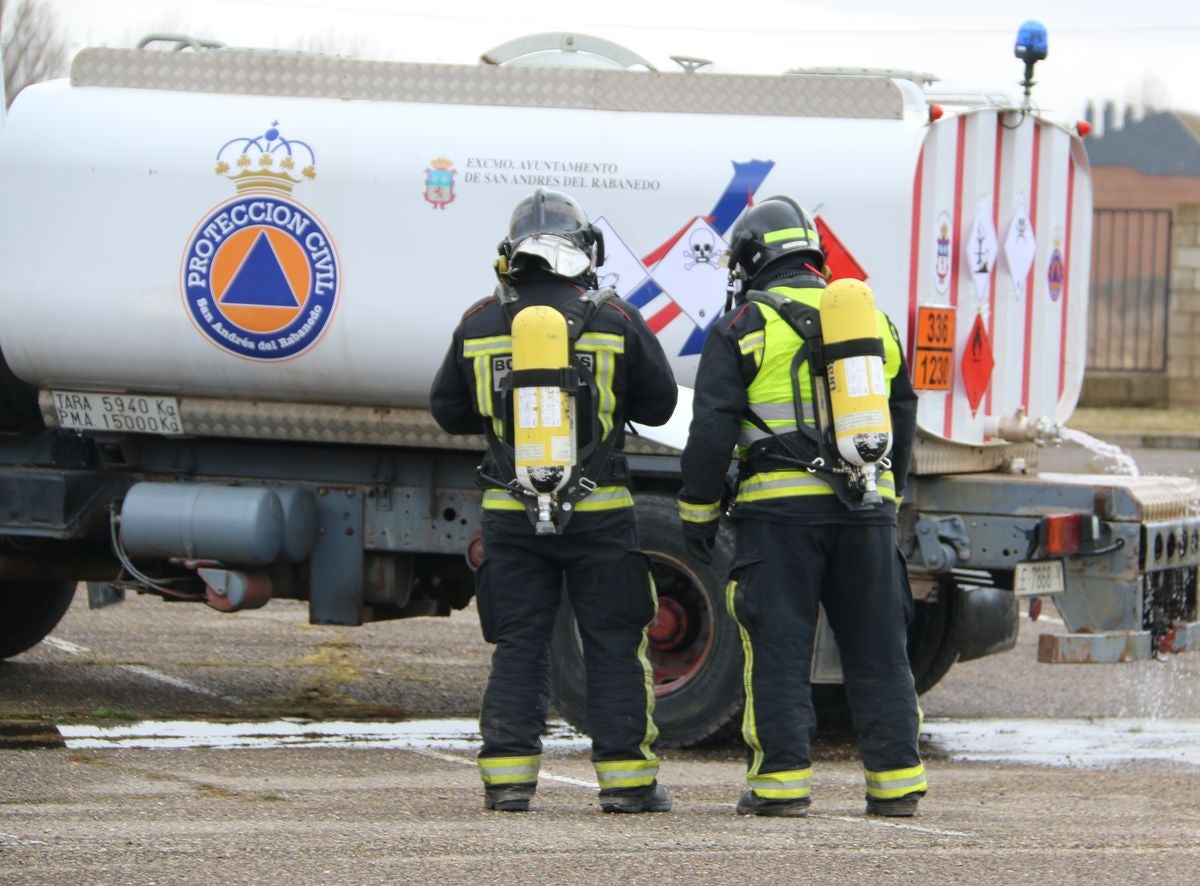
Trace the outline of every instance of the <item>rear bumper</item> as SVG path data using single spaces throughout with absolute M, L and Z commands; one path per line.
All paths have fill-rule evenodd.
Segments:
M 1200 650 L 1200 622 L 1175 622 L 1156 642 L 1151 631 L 1116 631 L 1095 633 L 1041 634 L 1038 643 L 1038 661 L 1044 663 L 1112 663 L 1147 660 L 1158 654 L 1174 653 Z

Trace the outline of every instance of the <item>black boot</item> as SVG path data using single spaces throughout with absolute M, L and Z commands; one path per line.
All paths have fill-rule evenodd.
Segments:
M 506 785 L 485 786 L 484 809 L 506 812 L 525 812 L 529 811 L 530 801 L 536 790 L 536 784 L 512 784 Z
M 751 788 L 742 793 L 737 804 L 736 810 L 738 815 L 748 815 L 788 817 L 806 817 L 811 802 L 808 797 L 781 799 L 764 798 L 757 795 Z
M 897 798 L 889 799 L 882 799 L 867 797 L 866 814 L 872 816 L 897 817 L 914 817 L 917 813 L 919 801 L 924 792 L 915 792 Z
M 648 786 L 636 788 L 619 788 L 601 789 L 599 797 L 602 810 L 607 813 L 669 812 L 672 808 L 672 798 L 666 787 L 655 782 Z

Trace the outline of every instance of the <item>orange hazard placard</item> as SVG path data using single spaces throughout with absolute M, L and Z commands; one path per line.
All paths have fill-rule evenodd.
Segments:
M 955 310 L 951 308 L 922 307 L 918 307 L 918 316 L 915 340 L 915 353 L 912 361 L 913 387 L 919 390 L 950 390 L 952 385 L 953 363 L 952 359 L 955 331 Z

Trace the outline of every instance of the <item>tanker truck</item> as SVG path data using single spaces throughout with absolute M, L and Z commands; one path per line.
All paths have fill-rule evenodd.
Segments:
M 928 690 L 955 664 L 1012 648 L 1021 598 L 1053 602 L 1068 632 L 1040 637 L 1042 662 L 1118 662 L 1194 647 L 1200 531 L 1189 480 L 1038 473 L 1039 446 L 1055 441 L 1078 401 L 1084 371 L 1092 211 L 1089 164 L 1082 136 L 1017 99 L 934 94 L 929 76 L 870 70 L 745 75 L 705 72 L 700 60 L 681 58 L 682 71 L 660 71 L 624 49 L 584 35 L 549 35 L 497 48 L 476 65 L 394 63 L 225 48 L 213 42 L 80 51 L 67 78 L 28 87 L 15 100 L 0 135 L 0 657 L 19 655 L 52 631 L 83 581 L 95 606 L 134 592 L 237 611 L 281 598 L 306 600 L 312 623 L 343 625 L 414 616 L 445 616 L 469 604 L 480 558 L 478 466 L 484 439 L 445 436 L 427 414 L 428 388 L 461 312 L 495 287 L 492 265 L 512 207 L 539 185 L 571 192 L 606 234 L 602 281 L 639 308 L 671 358 L 681 387 L 692 384 L 705 331 L 724 308 L 726 274 L 719 262 L 732 223 L 756 197 L 791 195 L 817 216 L 834 275 L 864 278 L 899 329 L 919 399 L 919 434 L 898 528 L 914 601 L 908 652 L 919 689 Z M 684 747 L 729 733 L 742 710 L 740 641 L 721 594 L 732 543 L 723 529 L 712 565 L 688 559 L 676 517 L 681 414 L 663 435 L 631 429 L 627 445 L 642 543 L 654 570 L 660 610 L 649 632 L 662 743 Z M 584 685 L 577 633 L 564 606 L 553 641 L 555 705 L 572 723 L 583 724 Z M 836 709 L 841 685 L 836 647 L 822 631 L 812 672 L 822 710 Z

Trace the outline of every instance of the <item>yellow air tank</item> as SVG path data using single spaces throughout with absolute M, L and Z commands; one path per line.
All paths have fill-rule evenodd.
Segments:
M 861 354 L 828 360 L 827 375 L 834 434 L 838 453 L 861 476 L 864 504 L 876 503 L 881 500 L 875 481 L 876 466 L 885 459 L 892 446 L 892 433 L 883 363 L 881 356 Z M 823 291 L 819 310 L 825 349 L 844 343 L 868 340 L 880 341 L 872 291 L 863 281 L 847 278 L 834 281 Z
M 573 393 L 557 385 L 544 383 L 522 384 L 521 372 L 565 370 L 570 367 L 568 330 L 564 316 L 552 307 L 536 305 L 525 308 L 515 316 L 511 330 L 513 346 L 513 435 L 515 472 L 519 484 L 538 499 L 537 533 L 555 533 L 554 513 L 556 506 L 555 496 L 568 482 L 577 457 Z M 535 376 L 535 382 L 545 382 L 549 378 Z

